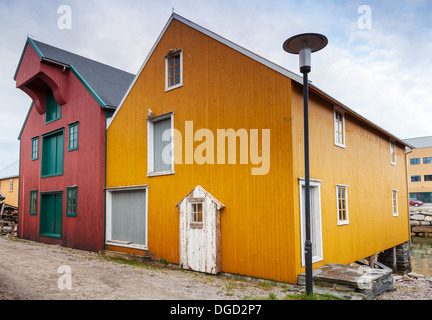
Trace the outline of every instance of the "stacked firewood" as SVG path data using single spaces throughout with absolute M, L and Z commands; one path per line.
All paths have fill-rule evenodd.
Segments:
M 18 223 L 18 208 L 14 206 L 4 203 L 6 202 L 0 201 L 0 235 L 12 236 L 12 237 L 16 236 L 17 227 Z

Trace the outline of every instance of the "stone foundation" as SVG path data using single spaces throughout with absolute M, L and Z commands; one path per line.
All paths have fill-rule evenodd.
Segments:
M 432 237 L 432 209 L 426 208 L 416 207 L 410 207 L 410 219 L 411 233 L 413 236 L 428 237 Z
M 396 246 L 396 272 L 402 274 L 408 273 L 412 271 L 409 242 L 406 242 Z M 378 262 L 379 262 L 392 269 L 393 269 L 393 262 L 394 248 L 389 249 L 379 253 L 378 258 Z
M 364 300 L 370 300 L 386 291 L 394 291 L 392 272 L 391 269 L 384 269 L 370 268 L 367 266 L 332 264 L 328 264 L 313 271 L 313 283 L 320 288 L 326 288 L 332 291 L 339 292 L 344 292 L 347 299 L 350 295 L 354 294 Z M 298 275 L 298 285 L 305 285 L 305 275 L 303 273 Z

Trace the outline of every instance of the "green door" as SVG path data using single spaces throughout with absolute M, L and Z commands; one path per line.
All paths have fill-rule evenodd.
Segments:
M 61 239 L 62 223 L 62 195 L 61 191 L 56 193 L 41 193 L 41 204 L 40 227 L 40 235 L 42 236 L 56 238 Z

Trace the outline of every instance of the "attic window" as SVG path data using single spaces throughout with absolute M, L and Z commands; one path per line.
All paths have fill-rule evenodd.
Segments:
M 165 57 L 165 77 L 166 91 L 168 91 L 179 87 L 183 85 L 183 68 L 182 63 L 183 65 L 183 59 L 182 50 L 175 50 L 171 49 Z

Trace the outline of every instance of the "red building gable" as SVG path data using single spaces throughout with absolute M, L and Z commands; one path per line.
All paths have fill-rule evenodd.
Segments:
M 116 108 L 133 79 L 134 75 L 28 38 L 15 75 L 16 86 L 28 94 L 33 101 L 19 137 L 20 143 L 19 229 L 18 236 L 25 239 L 50 243 L 87 250 L 97 251 L 104 248 L 104 198 L 105 176 L 105 145 L 106 119 Z

